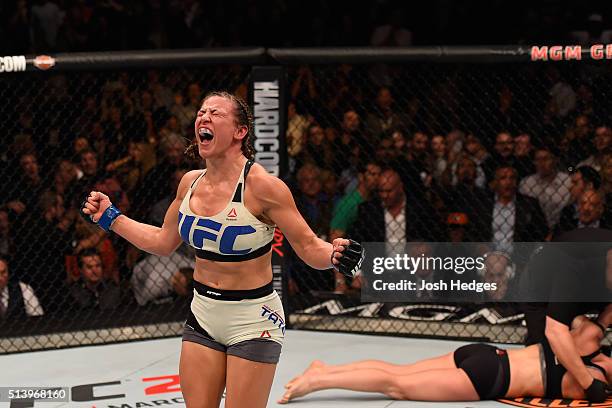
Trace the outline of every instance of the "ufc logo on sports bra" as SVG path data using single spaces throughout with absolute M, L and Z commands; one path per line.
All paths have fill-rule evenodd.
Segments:
M 195 247 L 199 249 L 204 249 L 205 240 L 209 240 L 213 242 L 218 242 L 218 246 L 220 254 L 235 255 L 242 255 L 250 252 L 253 248 L 235 250 L 234 246 L 237 236 L 251 234 L 257 231 L 250 225 L 246 225 L 226 226 L 221 234 L 219 234 L 224 224 L 208 219 L 200 219 L 194 224 L 196 217 L 188 215 L 185 216 L 179 211 L 179 226 L 183 217 L 184 219 L 180 229 L 180 235 L 184 241 L 190 243 Z M 190 240 L 190 233 L 193 229 L 192 240 Z

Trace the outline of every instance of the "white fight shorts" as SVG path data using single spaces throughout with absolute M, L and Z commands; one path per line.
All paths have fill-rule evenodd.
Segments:
M 281 299 L 273 289 L 272 282 L 259 288 L 251 290 L 225 290 L 215 289 L 194 280 L 194 295 L 191 305 L 191 309 L 184 328 L 183 341 L 191 341 L 222 352 L 252 361 L 267 363 L 277 363 L 280 356 L 285 330 L 285 319 Z

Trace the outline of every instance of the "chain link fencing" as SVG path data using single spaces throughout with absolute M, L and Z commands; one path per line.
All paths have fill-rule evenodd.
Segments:
M 214 89 L 227 89 L 245 95 L 251 67 L 239 65 L 217 65 L 197 68 L 147 69 L 79 72 L 27 72 L 3 76 L 0 91 L 7 103 L 0 108 L 2 139 L 0 210 L 2 225 L 0 248 L 2 254 L 0 288 L 7 288 L 8 301 L 3 304 L 0 322 L 1 351 L 6 352 L 179 335 L 192 291 L 194 253 L 183 244 L 169 259 L 144 253 L 115 234 L 107 234 L 78 215 L 78 209 L 89 192 L 95 190 L 107 194 L 119 209 L 137 220 L 158 226 L 162 225 L 166 209 L 174 199 L 179 180 L 187 171 L 203 167 L 202 163 L 187 158 L 183 152 L 193 138 L 193 121 L 204 93 Z
M 361 242 L 387 242 L 387 254 L 399 253 L 388 244 L 403 245 L 404 241 L 492 243 L 507 252 L 520 243 L 551 241 L 578 227 L 610 228 L 609 202 L 612 134 L 608 98 L 612 95 L 610 63 L 443 63 L 409 62 L 400 64 L 363 64 L 293 65 L 288 68 L 291 97 L 288 121 L 287 140 L 297 205 L 319 237 L 330 240 L 343 235 Z M 522 343 L 528 334 L 524 322 L 525 304 L 508 302 L 510 289 L 518 286 L 526 262 L 503 263 L 486 271 L 473 268 L 461 276 L 463 280 L 497 284 L 502 289 L 471 302 L 449 303 L 443 293 L 426 290 L 416 293 L 409 302 L 362 302 L 363 278 L 352 279 L 311 269 L 290 252 L 287 269 L 292 328 L 434 337 L 473 338 L 495 342 Z M 433 282 L 440 278 L 437 270 L 426 270 L 414 282 Z
M 612 74 L 609 63 L 455 63 L 410 62 L 386 64 L 380 63 L 286 65 L 287 111 L 286 145 L 289 167 L 282 174 L 294 194 L 299 209 L 315 233 L 327 241 L 343 235 L 364 242 L 442 241 L 461 242 L 516 242 L 543 241 L 584 224 L 608 228 L 607 193 L 612 192 L 611 117 Z M 190 298 L 193 275 L 193 253 L 182 247 L 168 259 L 145 254 L 114 234 L 106 234 L 81 219 L 76 211 L 89 190 L 103 191 L 125 213 L 135 219 L 160 226 L 181 177 L 189 169 L 202 168 L 203 163 L 186 159 L 182 152 L 192 138 L 193 119 L 205 92 L 223 88 L 247 98 L 251 65 L 238 63 L 206 66 L 34 72 L 3 74 L 0 91 L 5 102 L 0 108 L 1 150 L 0 233 L 0 353 L 179 335 Z M 288 323 L 293 328 L 434 337 L 460 338 L 519 343 L 525 338 L 522 306 L 484 297 L 481 302 L 451 304 L 440 299 L 416 299 L 408 303 L 361 302 L 359 278 L 348 279 L 330 270 L 314 271 L 298 259 L 287 242 L 284 249 L 283 292 Z M 511 285 L 520 272 L 504 270 L 493 277 L 470 271 L 475 278 Z M 576 184 L 593 184 L 598 193 L 583 193 Z M 499 206 L 498 197 L 517 197 L 512 206 Z

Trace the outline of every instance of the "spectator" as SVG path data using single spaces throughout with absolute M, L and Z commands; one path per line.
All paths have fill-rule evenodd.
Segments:
M 576 107 L 576 94 L 570 85 L 563 79 L 559 70 L 553 66 L 548 71 L 550 83 L 553 85 L 549 91 L 550 99 L 547 108 L 547 112 L 558 118 L 564 118 Z
M 176 92 L 173 97 L 173 103 L 171 104 L 169 109 L 171 114 L 177 118 L 179 122 L 180 128 L 183 131 L 191 126 L 193 122 L 194 118 L 193 110 L 191 110 L 191 107 L 186 106 L 184 102 L 184 97 L 182 93 Z M 199 107 L 195 110 L 199 109 Z
M 193 112 L 197 112 L 200 108 L 201 104 L 201 98 L 203 93 L 200 85 L 197 81 L 189 84 L 187 88 L 187 101 L 186 105 L 189 110 L 191 119 L 190 122 L 193 122 L 194 117 Z
M 90 130 L 94 125 L 99 118 L 100 114 L 100 107 L 96 97 L 92 95 L 86 95 L 83 106 L 80 111 L 79 111 L 74 123 L 74 128 L 77 129 Z
M 606 202 L 611 203 L 612 194 L 612 153 L 606 153 L 602 161 L 602 167 L 600 173 L 602 180 L 602 190 L 605 195 L 606 193 Z
M 307 131 L 308 136 L 305 147 L 302 151 L 302 153 L 297 161 L 297 165 L 301 167 L 306 164 L 311 163 L 322 169 L 331 169 L 333 161 L 336 157 L 329 142 L 325 137 L 325 133 L 323 129 L 319 124 L 315 122 L 310 125 Z
M 92 150 L 86 150 L 81 153 L 78 169 L 82 173 L 82 177 L 72 184 L 68 191 L 67 195 L 72 199 L 71 208 L 78 208 L 83 198 L 92 188 L 95 183 L 101 176 L 98 163 L 98 156 L 96 152 Z
M 605 154 L 610 151 L 610 147 L 612 146 L 612 129 L 607 126 L 601 126 L 596 128 L 593 143 L 596 151 L 595 153 L 579 163 L 578 166 L 589 166 L 593 168 L 597 171 L 600 171 L 602 166 L 602 161 Z
M 140 93 L 140 98 L 136 107 L 136 111 L 129 120 L 133 123 L 130 127 L 132 133 L 131 140 L 145 140 L 152 144 L 156 144 L 158 139 L 157 129 L 167 120 L 169 114 L 165 107 L 157 105 L 151 92 L 145 90 Z M 134 122 L 135 118 L 137 122 L 135 127 Z
M 31 286 L 17 279 L 12 279 L 9 270 L 9 263 L 7 259 L 0 255 L 0 320 L 11 319 L 15 320 L 23 316 L 41 316 L 45 313 L 34 291 Z
M 354 110 L 349 110 L 344 113 L 339 136 L 333 141 L 332 148 L 334 152 L 343 152 L 343 154 L 336 155 L 332 163 L 333 169 L 340 177 L 342 189 L 347 188 L 350 190 L 354 189 L 356 183 L 351 185 L 351 180 L 356 178 L 358 163 L 362 151 L 365 151 L 366 143 L 362 136 L 361 132 L 360 117 Z
M 105 131 L 102 122 L 98 121 L 95 121 L 92 126 L 89 134 L 89 138 L 91 141 L 90 145 L 92 146 L 91 149 L 97 153 L 99 157 L 106 157 L 106 152 L 109 141 L 105 139 Z M 80 156 L 73 158 L 80 160 Z
M 143 182 L 146 175 L 155 164 L 155 156 L 152 143 L 131 141 L 128 144 L 128 156 L 110 163 L 106 167 L 106 171 L 115 176 L 120 184 L 129 195 L 133 192 L 135 188 Z
M 130 122 L 127 117 L 134 111 L 133 102 L 126 96 L 124 99 L 124 106 L 119 106 L 115 104 L 111 105 L 109 111 L 109 115 L 107 119 L 102 125 L 104 129 L 104 137 L 107 141 L 105 152 L 104 162 L 117 160 L 123 157 L 127 154 L 127 141 L 136 136 L 144 137 L 145 130 L 143 130 L 143 118 L 138 118 L 134 122 Z M 131 129 L 134 124 L 135 129 Z
M 512 242 L 543 241 L 547 234 L 548 230 L 545 217 L 536 199 L 517 193 L 517 171 L 511 166 L 501 166 L 494 172 L 495 176 L 492 182 L 492 189 L 495 197 L 490 197 L 482 212 L 484 233 L 487 242 L 493 242 L 498 250 L 512 252 Z
M 357 220 L 347 235 L 360 242 L 387 242 L 394 245 L 416 240 L 435 241 L 440 238 L 439 221 L 433 218 L 435 213 L 427 201 L 416 199 L 406 194 L 404 186 L 398 173 L 394 170 L 386 169 L 380 175 L 378 185 L 378 195 L 359 205 Z
M 578 85 L 577 94 L 578 97 L 576 110 L 582 113 L 591 117 L 605 117 L 606 113 L 601 109 L 605 109 L 601 104 L 594 100 L 594 96 L 593 89 L 591 85 L 586 83 L 582 83 Z
M 170 180 L 170 186 L 169 191 L 172 192 L 153 205 L 148 215 L 148 223 L 160 227 L 162 226 L 168 208 L 176 197 L 176 193 L 181 179 L 186 174 L 188 170 L 184 168 L 179 168 L 174 171 Z
M 576 228 L 578 221 L 578 202 L 583 193 L 588 190 L 598 190 L 601 185 L 601 178 L 598 172 L 590 166 L 580 166 L 571 174 L 570 197 L 569 203 L 562 210 L 559 223 L 555 227 L 554 235 L 558 235 L 563 231 L 569 231 Z
M 399 157 L 408 154 L 408 143 L 407 139 L 402 130 L 398 129 L 393 129 L 390 138 L 392 142 L 392 148 L 394 153 L 396 157 Z
M 446 135 L 445 139 L 445 143 L 447 158 L 450 163 L 454 163 L 459 156 L 463 152 L 466 141 L 466 134 L 462 131 L 457 129 L 453 129 Z
M 557 234 L 559 235 L 565 232 L 571 231 L 577 228 L 599 228 L 610 229 L 612 225 L 609 215 L 605 213 L 605 204 L 604 197 L 602 193 L 593 189 L 586 189 L 579 197 L 577 204 L 577 219 L 572 220 L 560 225 Z
M 357 188 L 349 193 L 345 194 L 335 206 L 331 223 L 330 241 L 345 235 L 357 218 L 358 208 L 360 204 L 370 199 L 370 194 L 374 192 L 378 186 L 378 180 L 381 173 L 381 166 L 376 162 L 370 161 L 362 170 L 358 176 L 359 182 Z
M 408 159 L 414 163 L 416 168 L 421 172 L 430 172 L 429 157 L 429 139 L 428 135 L 422 132 L 415 132 L 409 142 L 408 151 Z
M 312 69 L 308 66 L 302 65 L 297 68 L 297 75 L 291 86 L 291 100 L 295 101 L 300 100 L 307 112 L 314 114 L 318 109 L 319 104 L 318 99 L 318 92 Z
M 595 190 L 586 190 L 581 196 L 579 200 L 578 211 L 578 221 L 577 228 L 602 228 L 609 229 L 612 225 L 610 225 L 610 220 L 603 217 L 605 208 L 604 198 L 602 194 Z
M 180 297 L 190 299 L 193 294 L 194 282 L 193 276 L 194 272 L 193 268 L 189 267 L 179 268 L 179 270 L 173 274 L 171 281 L 174 293 Z
M 149 207 L 145 208 L 146 203 L 154 203 L 171 194 L 176 194 L 176 190 L 171 190 L 171 185 L 166 180 L 170 180 L 174 172 L 179 168 L 184 168 L 188 167 L 184 153 L 187 146 L 185 139 L 177 135 L 173 135 L 165 138 L 160 141 L 161 160 L 145 175 L 143 182 L 133 191 L 133 203 L 139 207 L 132 208 L 134 212 L 143 216 L 149 212 Z M 160 180 L 165 181 L 160 185 Z
M 391 90 L 387 87 L 382 87 L 378 90 L 374 110 L 366 116 L 366 127 L 369 145 L 377 145 L 384 136 L 384 134 L 389 132 L 393 129 L 400 128 L 402 124 L 400 117 L 394 110 L 394 99 Z
M 534 173 L 535 169 L 533 160 L 534 148 L 531 141 L 531 136 L 526 133 L 522 133 L 514 138 L 514 162 L 519 175 L 519 179 L 521 180 L 525 177 Z
M 309 119 L 304 115 L 298 113 L 295 102 L 290 102 L 288 106 L 287 142 L 287 150 L 290 157 L 295 157 L 299 155 L 304 147 L 306 140 L 306 132 L 310 123 Z
M 46 180 L 46 175 L 41 174 L 37 158 L 34 153 L 24 153 L 20 158 L 19 163 L 21 173 L 19 179 L 13 186 L 12 190 L 9 194 L 13 201 L 20 203 L 25 207 L 24 210 L 33 211 L 37 206 L 37 201 L 41 194 L 47 187 L 49 183 Z
M 551 230 L 559 221 L 561 210 L 570 202 L 570 190 L 571 180 L 568 174 L 558 170 L 558 159 L 551 146 L 543 146 L 536 149 L 534 160 L 536 173 L 521 180 L 519 187 L 519 192 L 524 195 L 538 199 L 541 207 L 546 217 L 548 226 Z
M 82 309 L 91 308 L 98 308 L 102 310 L 108 310 L 117 308 L 119 306 L 121 299 L 119 286 L 114 282 L 105 278 L 103 272 L 102 262 L 100 256 L 97 251 L 90 249 L 79 254 L 78 259 L 78 263 L 80 274 L 80 279 L 69 284 L 69 291 L 72 299 L 77 307 Z
M 130 202 L 128 197 L 126 193 L 117 179 L 111 175 L 105 174 L 104 177 L 100 178 L 94 185 L 92 190 L 101 192 L 109 197 L 121 211 L 126 212 L 130 211 Z
M 483 282 L 496 285 L 497 289 L 493 291 L 484 291 L 483 297 L 485 301 L 501 302 L 506 300 L 511 295 L 515 282 L 515 268 L 509 258 L 502 253 L 496 252 L 490 252 L 485 259 L 485 268 L 478 270 Z
M 181 269 L 190 268 L 193 262 L 193 256 L 188 256 L 181 252 L 175 251 L 168 257 L 163 257 L 155 255 L 149 255 L 135 265 L 131 279 L 131 286 L 137 303 L 142 306 L 150 302 L 162 301 L 173 295 L 174 289 L 173 285 L 176 280 L 177 284 L 184 279 L 180 277 L 175 277 Z M 184 293 L 180 296 L 187 296 Z
M 403 185 L 413 193 L 418 196 L 424 196 L 426 191 L 426 187 L 429 187 L 431 180 L 430 171 L 431 173 L 428 153 L 429 143 L 429 138 L 424 132 L 416 132 L 409 141 L 407 154 L 398 156 L 392 165 L 397 170 L 401 177 Z M 393 149 L 394 153 L 397 150 Z
M 73 156 L 75 157 L 79 157 L 82 152 L 93 149 L 90 145 L 89 141 L 86 137 L 80 136 L 76 138 L 75 139 L 73 145 Z
M 9 213 L 7 209 L 0 209 L 0 254 L 12 254 L 14 249 L 13 246 L 13 242 L 11 232 L 11 226 L 9 217 Z
M 592 130 L 591 125 L 591 121 L 589 117 L 585 115 L 577 115 L 574 126 L 568 128 L 561 143 L 561 147 L 564 153 L 564 164 L 570 166 L 574 166 L 578 163 L 588 158 L 592 151 L 591 134 Z
M 498 102 L 496 109 L 493 113 L 493 122 L 500 128 L 507 129 L 513 131 L 515 131 L 520 121 L 516 107 L 513 103 L 514 97 L 512 90 L 506 85 L 502 85 L 500 92 L 499 90 Z
M 18 275 L 19 279 L 33 286 L 41 301 L 46 311 L 59 310 L 64 300 L 60 295 L 64 286 L 65 274 L 64 256 L 71 251 L 70 245 L 71 241 L 64 219 L 63 199 L 56 193 L 48 190 L 36 197 L 38 201 L 36 208 L 30 210 L 19 226 L 21 233 L 14 234 L 15 253 L 13 259 L 15 265 L 19 265 Z
M 400 155 L 398 151 L 394 147 L 394 140 L 390 137 L 384 137 L 376 147 L 375 158 L 378 161 L 382 163 L 396 163 L 401 158 L 405 160 L 405 155 Z M 398 131 L 394 131 L 395 134 L 402 133 Z M 397 137 L 398 139 L 403 138 L 403 134 L 402 136 Z
M 381 171 L 380 165 L 375 162 L 369 162 L 358 175 L 359 182 L 357 188 L 351 192 L 343 196 L 334 207 L 333 214 L 330 225 L 330 242 L 337 238 L 344 236 L 350 230 L 357 219 L 359 205 L 369 199 L 371 195 L 376 189 L 378 185 L 378 181 Z M 335 271 L 335 291 L 341 293 L 347 290 L 345 277 L 340 273 Z
M 104 277 L 118 283 L 119 282 L 118 255 L 109 235 L 108 236 L 99 228 L 86 221 L 81 217 L 76 217 L 75 229 L 73 238 L 74 254 L 79 254 L 84 251 L 95 250 L 101 258 Z M 78 266 L 78 261 L 69 267 L 69 276 L 73 279 L 78 279 L 79 275 Z
M 475 162 L 467 156 L 465 156 L 458 160 L 454 177 L 457 181 L 456 185 L 450 187 L 442 192 L 442 194 L 446 209 L 450 213 L 459 213 L 464 214 L 469 222 L 466 222 L 464 227 L 465 231 L 464 236 L 464 241 L 486 241 L 490 238 L 481 234 L 488 229 L 483 223 L 484 219 L 481 214 L 488 200 L 488 194 L 485 189 L 481 188 L 476 185 L 477 170 Z
M 297 175 L 298 191 L 295 197 L 296 206 L 314 233 L 323 240 L 328 240 L 329 234 L 329 227 L 333 203 L 328 200 L 322 191 L 321 169 L 312 163 L 308 163 L 299 169 Z M 288 267 L 292 291 L 307 292 L 312 289 L 329 290 L 333 289 L 333 274 L 329 271 L 319 271 L 308 266 L 298 259 L 291 248 L 288 252 Z
M 440 135 L 434 135 L 431 140 L 431 149 L 433 158 L 432 169 L 432 176 L 437 182 L 441 182 L 442 176 L 446 169 L 448 164 L 447 157 L 447 153 L 446 140 L 444 136 Z
M 147 70 L 147 88 L 153 97 L 154 105 L 154 109 L 167 108 L 171 106 L 173 102 L 174 96 L 172 91 L 170 88 L 160 81 L 160 76 L 159 71 L 155 69 Z
M 466 137 L 465 150 L 476 166 L 476 174 L 475 185 L 481 188 L 486 187 L 487 175 L 486 177 L 484 165 L 489 161 L 490 156 L 487 150 L 481 142 L 479 138 L 472 134 L 470 134 Z M 456 185 L 458 179 L 454 178 L 450 184 Z M 458 165 L 456 161 L 453 165 L 454 166 Z M 456 169 L 452 169 L 454 174 Z
M 444 295 L 443 291 L 441 291 L 426 289 L 424 285 L 433 283 L 442 280 L 445 274 L 445 271 L 436 270 L 434 266 L 424 262 L 411 272 L 414 279 L 410 280 L 415 282 L 416 290 L 409 293 L 414 301 L 420 301 L 433 300 Z M 433 247 L 429 244 L 424 242 L 415 242 L 407 245 L 405 249 L 406 254 L 412 258 L 425 257 L 429 258 L 434 255 Z M 449 281 L 448 277 L 444 280 Z
M 118 207 L 123 211 L 129 211 L 129 202 L 127 194 L 123 191 L 122 187 L 118 181 L 113 176 L 101 171 L 99 167 L 98 154 L 92 150 L 87 150 L 81 153 L 80 168 L 83 173 L 83 177 L 73 184 L 68 195 L 72 198 L 71 208 L 78 208 L 86 195 L 91 191 L 100 191 L 109 196 Z
M 335 116 L 352 109 L 357 110 L 358 115 L 364 117 L 363 95 L 364 89 L 353 86 L 357 79 L 355 72 L 354 66 L 346 63 L 335 66 L 330 73 L 330 80 L 329 85 L 324 88 L 324 94 L 322 99 L 326 101 L 326 109 Z
M 184 127 L 183 129 L 176 115 L 170 114 L 164 124 L 159 131 L 159 139 L 164 139 L 168 137 L 182 137 L 184 132 Z M 154 144 L 157 144 L 157 139 Z
M 332 209 L 341 197 L 338 186 L 338 178 L 335 173 L 330 170 L 322 170 L 320 176 L 322 188 L 321 190 L 325 201 L 330 202 Z
M 79 176 L 79 172 L 74 164 L 70 160 L 62 159 L 58 164 L 55 171 L 53 188 L 55 192 L 61 196 L 65 202 L 69 202 L 70 198 L 68 194 L 72 189 Z
M 469 241 L 467 232 L 469 228 L 470 224 L 470 220 L 467 214 L 462 212 L 453 212 L 448 215 L 446 222 L 447 228 L 447 240 L 450 242 L 457 243 Z
M 500 133 L 496 136 L 493 154 L 486 159 L 482 164 L 483 170 L 485 171 L 486 179 L 490 182 L 494 177 L 495 170 L 501 166 L 508 166 L 513 167 L 516 169 L 514 161 L 514 140 L 511 134 L 505 131 Z
M 329 231 L 328 230 L 331 217 L 331 209 L 333 205 L 322 192 L 322 188 L 321 169 L 312 164 L 306 164 L 298 170 L 297 176 L 298 188 L 299 190 L 295 201 L 298 208 L 313 231 L 322 239 L 327 240 Z

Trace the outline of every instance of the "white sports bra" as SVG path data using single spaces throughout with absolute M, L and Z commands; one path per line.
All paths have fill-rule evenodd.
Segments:
M 247 161 L 237 183 L 233 197 L 223 210 L 216 214 L 208 217 L 200 216 L 192 212 L 189 204 L 192 192 L 205 174 L 206 170 L 193 182 L 186 194 L 179 208 L 178 227 L 180 235 L 184 242 L 196 249 L 196 257 L 215 261 L 226 262 L 241 261 L 256 258 L 270 251 L 274 233 L 275 226 L 264 223 L 251 214 L 244 204 L 244 197 L 245 181 L 253 162 Z

